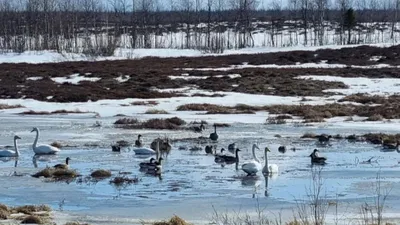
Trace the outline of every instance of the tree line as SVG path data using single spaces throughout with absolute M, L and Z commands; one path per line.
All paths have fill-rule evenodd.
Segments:
M 111 0 L 106 1 L 102 0 L 0 0 L 0 49 L 4 52 L 23 52 L 27 50 L 55 50 L 61 52 L 71 52 L 97 56 L 110 56 L 118 47 L 137 48 L 169 48 L 197 49 L 209 52 L 220 52 L 228 48 L 238 48 L 253 47 L 258 45 L 278 47 L 294 45 L 312 45 L 386 42 L 388 38 L 396 42 L 400 29 L 397 25 L 400 0 L 332 0 L 290 0 L 285 7 L 279 0 L 273 0 L 270 4 L 261 6 L 259 1 L 255 0 Z M 260 45 L 260 38 L 265 38 Z

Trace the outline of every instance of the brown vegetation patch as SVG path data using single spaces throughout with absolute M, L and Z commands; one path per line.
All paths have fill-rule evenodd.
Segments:
M 190 224 L 181 218 L 175 215 L 175 216 L 172 217 L 169 221 L 165 221 L 157 222 L 153 223 L 153 225 L 190 225 Z
M 84 112 L 77 109 L 78 110 L 57 110 L 49 112 L 50 111 L 35 111 L 33 110 L 25 111 L 18 114 L 29 115 L 40 115 L 57 114 L 76 114 L 83 113 L 87 113 L 89 112 Z
M 131 146 L 130 145 L 130 143 L 128 141 L 122 140 L 120 140 L 116 142 L 118 146 L 125 147 Z
M 149 109 L 144 113 L 147 114 L 170 114 L 166 111 L 161 109 Z
M 11 212 L 12 211 L 14 213 L 22 213 L 28 215 L 32 215 L 33 213 L 40 212 L 50 212 L 51 210 L 51 208 L 49 206 L 45 205 L 23 205 L 25 206 L 20 206 L 12 208 Z
M 136 178 L 131 178 L 123 176 L 118 176 L 116 177 L 111 180 L 110 179 L 110 183 L 115 185 L 118 186 L 133 184 L 135 184 L 139 182 L 139 178 L 135 177 Z
M 160 104 L 156 101 L 137 101 L 129 103 L 132 105 L 138 106 L 143 105 L 141 106 L 146 106 L 151 105 L 149 106 L 154 106 Z
M 7 210 L 6 210 L 2 208 L 0 208 L 0 220 L 4 220 L 8 219 L 9 215 L 10 217 L 10 213 L 7 208 Z
M 266 121 L 266 123 L 271 124 L 286 124 L 286 120 L 284 119 L 283 119 L 276 117 L 268 117 Z
M 50 167 L 48 167 L 32 175 L 32 177 L 38 178 L 42 177 L 47 178 L 51 178 L 55 180 L 60 180 L 58 181 L 66 180 L 80 176 L 75 170 L 65 169 L 61 169 Z
M 205 103 L 206 104 L 190 104 L 182 105 L 177 107 L 177 111 L 207 111 L 206 114 L 252 114 L 256 113 L 253 111 L 257 110 L 261 110 L 262 109 L 258 107 L 254 107 L 242 104 L 239 104 L 233 107 L 223 106 L 213 104 L 209 104 Z
M 135 118 L 121 118 L 114 122 L 114 124 L 119 125 L 134 124 L 140 123 L 139 122 L 139 120 Z
M 322 96 L 327 94 L 322 90 L 329 89 L 347 88 L 343 83 L 312 80 L 296 79 L 299 75 L 339 75 L 345 77 L 400 77 L 400 71 L 395 68 L 382 68 L 372 69 L 352 68 L 350 65 L 375 65 L 381 63 L 396 65 L 400 64 L 400 59 L 395 53 L 399 51 L 400 45 L 384 48 L 379 48 L 368 46 L 361 46 L 356 48 L 330 49 L 323 49 L 316 51 L 299 51 L 256 54 L 195 57 L 163 58 L 149 57 L 136 60 L 122 60 L 94 62 L 70 62 L 34 64 L 21 64 L 4 63 L 0 65 L 0 98 L 20 98 L 24 97 L 42 101 L 61 102 L 79 102 L 96 101 L 101 99 L 152 98 L 168 98 L 182 95 L 176 92 L 160 92 L 156 89 L 177 88 L 193 85 L 212 91 L 232 91 L 245 93 L 290 96 Z M 172 75 L 180 75 L 182 66 L 193 68 L 205 67 L 212 68 L 240 65 L 246 62 L 251 65 L 271 64 L 288 65 L 293 65 L 297 63 L 318 63 L 325 59 L 327 64 L 338 63 L 348 64 L 349 68 L 286 68 L 256 68 L 234 69 L 230 71 L 190 71 L 191 75 L 199 76 L 228 75 L 234 73 L 240 73 L 241 77 L 237 79 L 224 79 L 212 77 L 207 79 L 189 80 L 178 79 L 174 80 L 168 78 Z M 71 74 L 85 74 L 92 73 L 86 76 L 94 76 L 102 78 L 95 82 L 82 82 L 78 85 L 67 83 L 60 84 L 55 82 L 50 78 L 59 77 L 65 77 Z M 131 78 L 125 82 L 115 82 L 114 78 L 120 74 L 125 74 Z M 39 80 L 26 80 L 33 74 L 44 78 Z M 383 56 L 377 61 L 370 61 L 371 56 Z M 47 96 L 54 96 L 49 100 Z M 23 82 L 25 86 L 20 85 Z
M 64 146 L 59 142 L 55 141 L 50 144 L 50 145 L 57 148 L 61 148 Z
M 91 225 L 87 223 L 74 222 L 68 222 L 65 224 L 63 225 Z
M 111 173 L 109 170 L 99 169 L 100 170 L 93 171 L 90 176 L 94 178 L 106 178 L 111 177 L 112 174 Z
M 19 108 L 23 108 L 25 107 L 19 104 L 17 105 L 1 104 L 0 104 L 0 110 L 10 109 Z

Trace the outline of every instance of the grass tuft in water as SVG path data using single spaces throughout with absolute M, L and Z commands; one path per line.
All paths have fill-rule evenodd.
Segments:
M 111 173 L 109 170 L 108 170 L 101 169 L 97 170 L 91 173 L 91 177 L 96 178 L 106 178 L 111 177 L 112 174 Z
M 43 219 L 37 216 L 31 215 L 29 216 L 28 216 L 21 221 L 21 224 L 44 224 L 44 223 Z
M 186 221 L 179 217 L 175 215 L 175 216 L 172 217 L 169 221 L 165 221 L 157 222 L 153 223 L 153 225 L 190 225 L 190 224 L 186 222 Z

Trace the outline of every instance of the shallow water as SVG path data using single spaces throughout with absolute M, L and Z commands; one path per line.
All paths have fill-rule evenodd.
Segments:
M 14 159 L 0 161 L 0 202 L 11 205 L 30 204 L 50 204 L 54 209 L 78 216 L 90 215 L 97 218 L 97 224 L 101 220 L 122 222 L 123 219 L 152 219 L 167 218 L 176 214 L 192 220 L 209 220 L 214 211 L 213 207 L 222 211 L 253 210 L 258 203 L 270 211 L 285 210 L 289 214 L 298 201 L 309 199 L 312 170 L 317 171 L 319 167 L 311 167 L 309 155 L 315 147 L 320 149 L 322 155 L 327 157 L 329 163 L 323 167 L 321 174 L 323 185 L 323 196 L 332 201 L 337 201 L 346 205 L 359 206 L 365 202 L 371 202 L 376 195 L 375 188 L 378 172 L 384 190 L 391 188 L 387 201 L 388 210 L 394 212 L 400 210 L 400 178 L 398 174 L 400 170 L 400 155 L 396 152 L 381 152 L 379 147 L 365 143 L 350 143 L 345 140 L 333 140 L 329 146 L 318 146 L 314 140 L 298 138 L 306 132 L 337 134 L 360 134 L 374 131 L 363 128 L 354 128 L 331 126 L 307 126 L 248 124 L 235 124 L 231 127 L 218 129 L 219 139 L 217 144 L 218 148 L 227 147 L 228 143 L 236 142 L 241 150 L 239 167 L 237 171 L 234 164 L 222 167 L 214 162 L 214 156 L 206 155 L 204 151 L 192 152 L 188 150 L 177 150 L 181 146 L 189 147 L 198 145 L 204 148 L 205 144 L 179 141 L 173 143 L 172 153 L 164 160 L 162 178 L 140 172 L 138 163 L 149 159 L 137 156 L 128 148 L 122 149 L 121 153 L 111 152 L 110 144 L 122 139 L 134 142 L 138 133 L 142 134 L 147 145 L 156 137 L 166 135 L 172 139 L 196 137 L 200 134 L 184 131 L 160 131 L 115 129 L 112 124 L 116 118 L 97 119 L 83 116 L 63 117 L 41 116 L 23 116 L 1 115 L 2 129 L 0 133 L 0 144 L 5 145 L 12 145 L 12 136 L 17 133 L 22 139 L 19 143 L 21 154 L 16 168 Z M 114 178 L 120 172 L 131 172 L 127 177 L 137 177 L 141 180 L 136 184 L 120 187 L 109 184 L 110 178 L 97 182 L 49 182 L 29 176 L 41 169 L 64 161 L 67 156 L 71 157 L 70 166 L 85 177 L 98 168 L 111 169 Z M 279 174 L 266 179 L 262 175 L 252 178 L 247 177 L 240 169 L 240 164 L 251 160 L 251 147 L 257 141 L 262 149 L 267 145 L 271 150 L 268 156 L 269 162 L 279 165 Z M 58 155 L 38 157 L 37 163 L 38 169 L 34 167 L 31 145 L 35 136 L 30 131 L 35 125 L 41 129 L 41 136 L 39 142 L 48 144 L 56 140 L 74 147 L 64 148 Z M 284 155 L 276 151 L 280 145 L 297 148 L 295 152 L 288 150 Z M 102 121 L 103 126 L 99 128 L 93 126 L 96 120 Z M 374 156 L 373 163 L 367 164 L 361 163 Z M 202 135 L 208 136 L 212 129 L 208 128 Z M 262 150 L 256 152 L 259 158 L 263 159 Z M 149 213 L 149 210 L 157 210 L 157 214 Z M 279 133 L 281 138 L 273 137 Z M 351 211 L 357 211 L 354 206 Z

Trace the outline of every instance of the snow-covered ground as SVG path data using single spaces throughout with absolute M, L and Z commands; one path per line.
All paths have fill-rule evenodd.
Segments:
M 224 55 L 247 54 L 267 53 L 276 52 L 285 52 L 301 50 L 306 51 L 314 51 L 320 49 L 336 49 L 362 46 L 360 45 L 325 45 L 323 46 L 306 46 L 284 47 L 281 48 L 267 47 L 245 48 L 236 50 L 227 50 L 221 54 L 212 54 L 204 53 L 199 50 L 183 49 L 170 49 L 166 48 L 162 49 L 137 49 L 119 48 L 115 51 L 113 56 L 107 57 L 97 57 L 95 58 L 86 56 L 82 54 L 70 53 L 59 53 L 55 51 L 27 51 L 23 53 L 6 53 L 0 54 L 0 63 L 30 63 L 34 64 L 41 63 L 48 63 L 70 61 L 93 61 L 112 60 L 137 59 L 147 57 L 158 57 L 162 58 L 177 57 L 190 57 L 209 56 Z M 383 47 L 388 47 L 394 45 L 394 43 L 381 43 L 379 44 L 370 44 L 370 46 Z M 299 68 L 302 68 L 315 65 L 316 64 L 306 64 Z M 279 66 L 273 65 L 268 65 L 270 66 L 264 68 L 279 68 Z M 322 67 L 325 65 L 323 63 L 318 65 Z M 337 67 L 342 67 L 342 65 L 337 65 Z

